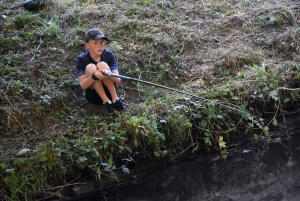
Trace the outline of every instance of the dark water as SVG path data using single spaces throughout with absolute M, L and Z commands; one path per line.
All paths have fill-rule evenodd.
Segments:
M 99 192 L 86 200 L 127 201 L 202 201 L 200 200 L 214 201 L 300 201 L 300 129 L 296 128 L 300 121 L 300 117 L 297 116 L 287 120 L 290 123 L 284 123 L 282 118 L 280 125 L 272 130 L 271 137 L 260 143 L 248 143 L 237 148 L 229 154 L 226 160 L 222 158 L 219 154 L 204 157 L 198 156 L 179 162 L 160 167 L 144 172 L 144 176 L 139 179 L 130 182 L 125 186 L 120 186 L 112 189 L 106 192 Z

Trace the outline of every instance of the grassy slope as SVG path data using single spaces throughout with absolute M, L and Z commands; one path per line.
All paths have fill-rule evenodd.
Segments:
M 101 162 L 106 165 L 91 170 L 111 173 L 116 154 L 125 155 L 131 153 L 141 159 L 143 154 L 146 158 L 153 158 L 168 154 L 173 157 L 189 148 L 196 149 L 222 146 L 221 135 L 225 142 L 233 131 L 259 136 L 248 118 L 225 107 L 215 107 L 210 103 L 189 102 L 185 100 L 186 95 L 141 84 L 124 81 L 119 88 L 119 93 L 130 104 L 130 113 L 114 119 L 103 119 L 96 111 L 87 109 L 76 80 L 75 67 L 75 58 L 84 48 L 82 39 L 87 28 L 98 27 L 107 34 L 112 41 L 107 47 L 117 54 L 121 74 L 161 84 L 195 94 L 210 100 L 219 99 L 223 104 L 246 109 L 258 119 L 267 113 L 272 115 L 262 128 L 270 123 L 276 124 L 275 115 L 287 110 L 294 110 L 298 108 L 298 92 L 300 75 L 299 64 L 299 3 L 295 1 L 160 1 L 153 0 L 125 1 L 83 1 L 67 0 L 55 1 L 42 7 L 37 11 L 29 12 L 20 7 L 22 0 L 14 1 L 7 0 L 0 4 L 1 19 L 0 48 L 1 81 L 0 92 L 1 107 L 0 134 L 0 156 L 3 169 L 9 168 L 22 169 L 25 161 L 18 161 L 14 167 L 10 158 L 15 156 L 18 151 L 25 148 L 30 149 L 25 158 L 33 154 L 38 162 L 47 164 L 42 175 L 55 169 L 64 172 L 69 169 L 61 165 L 61 159 L 49 160 L 51 155 L 73 152 L 64 159 L 79 167 L 99 165 L 89 161 L 95 157 L 101 158 Z M 186 116 L 181 112 L 173 111 L 174 106 L 190 106 Z M 67 181 L 64 173 L 53 174 L 61 179 L 60 184 Z M 105 138 L 108 144 L 100 142 L 95 152 L 93 141 L 98 142 Z M 73 150 L 72 145 L 85 148 Z M 112 140 L 112 136 L 119 136 L 118 141 Z M 37 165 L 36 161 L 31 161 L 32 166 Z M 32 168 L 23 172 L 31 173 Z

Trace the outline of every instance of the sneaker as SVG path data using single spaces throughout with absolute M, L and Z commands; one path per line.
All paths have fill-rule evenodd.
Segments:
M 112 116 L 114 115 L 114 111 L 113 104 L 106 102 L 107 103 L 103 104 L 102 111 L 102 115 L 105 117 Z
M 127 109 L 125 103 L 121 100 L 123 99 L 118 99 L 114 104 L 113 102 L 114 108 L 114 109 L 120 112 L 128 110 Z

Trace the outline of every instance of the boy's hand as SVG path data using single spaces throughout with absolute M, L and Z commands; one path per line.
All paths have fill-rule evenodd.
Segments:
M 106 76 L 105 76 L 98 70 L 93 74 L 100 80 L 102 80 L 106 78 Z
M 95 76 L 100 80 L 102 80 L 108 77 L 105 75 L 111 73 L 109 70 L 104 69 L 100 69 L 95 72 Z
M 108 74 L 113 73 L 109 70 L 105 69 L 99 69 L 99 70 L 104 77 L 105 75 L 105 79 L 106 78 Z

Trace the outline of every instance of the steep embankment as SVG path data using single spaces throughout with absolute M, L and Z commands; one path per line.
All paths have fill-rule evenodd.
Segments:
M 268 126 L 277 124 L 276 115 L 298 110 L 299 82 L 300 77 L 299 62 L 299 2 L 295 1 L 165 1 L 152 0 L 120 1 L 88 1 L 66 0 L 48 2 L 44 1 L 38 9 L 30 12 L 21 7 L 23 1 L 8 0 L 0 2 L 0 53 L 0 83 L 0 177 L 0 197 L 25 198 L 29 199 L 38 192 L 42 196 L 64 188 L 55 188 L 69 182 L 69 187 L 82 179 L 78 175 L 99 175 L 104 174 L 116 178 L 116 171 L 128 172 L 133 161 L 155 161 L 164 157 L 173 159 L 187 153 L 193 153 L 198 150 L 219 151 L 226 157 L 226 148 L 230 145 L 230 141 L 241 136 L 258 140 L 268 134 Z M 105 119 L 100 114 L 100 108 L 86 104 L 77 81 L 75 71 L 75 58 L 84 48 L 83 38 L 86 30 L 92 27 L 98 27 L 107 34 L 112 41 L 106 47 L 117 54 L 121 74 L 164 85 L 193 94 L 198 98 L 140 83 L 125 81 L 119 86 L 119 94 L 130 104 L 128 113 Z

